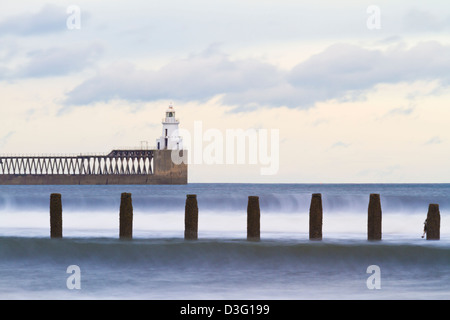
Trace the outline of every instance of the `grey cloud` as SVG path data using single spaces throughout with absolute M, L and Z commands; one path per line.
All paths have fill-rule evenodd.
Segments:
M 25 78 L 37 78 L 53 76 L 62 76 L 81 71 L 92 65 L 100 57 L 104 50 L 103 45 L 97 43 L 93 43 L 88 45 L 75 45 L 63 47 L 55 47 L 30 51 L 25 54 L 24 59 L 27 61 L 14 67 L 9 67 L 5 58 L 4 66 L 0 65 L 0 80 L 13 80 Z
M 443 17 L 442 15 L 440 16 L 437 14 L 422 9 L 412 8 L 406 12 L 403 21 L 405 31 L 416 32 L 437 32 L 445 30 L 450 28 L 450 16 Z
M 35 77 L 40 77 L 64 75 L 83 70 L 94 62 L 100 55 L 103 51 L 102 45 L 95 43 L 85 46 L 55 47 L 42 50 L 37 50 L 27 53 L 28 62 L 14 70 L 12 73 L 12 78 Z
M 320 88 L 330 96 L 335 96 L 335 93 L 350 89 L 360 89 L 369 86 L 379 79 L 374 79 L 376 71 L 382 60 L 382 53 L 378 51 L 371 51 L 353 45 L 341 44 L 337 44 L 328 48 L 321 53 L 311 57 L 306 61 L 295 66 L 288 77 L 290 81 L 293 85 L 314 89 Z
M 25 13 L 10 17 L 0 22 L 0 35 L 10 34 L 26 36 L 56 32 L 62 31 L 66 29 L 66 20 L 67 18 L 66 9 L 67 8 L 51 4 L 46 4 L 39 12 L 33 13 Z
M 66 94 L 65 105 L 89 104 L 98 101 L 107 101 L 114 98 L 146 101 L 162 99 L 175 99 L 183 101 L 199 100 L 204 101 L 221 94 L 223 103 L 236 105 L 239 112 L 247 108 L 287 106 L 293 108 L 306 108 L 313 107 L 315 103 L 332 99 L 343 101 L 364 99 L 366 93 L 382 83 L 412 82 L 422 80 L 439 80 L 444 87 L 450 83 L 450 47 L 434 41 L 420 43 L 413 47 L 393 46 L 384 51 L 367 49 L 355 45 L 343 44 L 336 44 L 300 63 L 289 71 L 282 70 L 273 65 L 250 59 L 244 60 L 233 60 L 224 54 L 212 53 L 194 55 L 186 59 L 171 62 L 159 70 L 141 70 L 129 63 L 115 64 L 98 72 L 95 76 L 85 81 Z
M 210 55 L 194 55 L 187 59 L 173 62 L 156 71 L 140 70 L 130 63 L 116 63 L 108 68 L 103 69 L 94 77 L 84 82 L 67 94 L 66 105 L 87 104 L 97 101 L 107 101 L 111 99 L 118 98 L 136 101 L 143 100 L 156 100 L 166 98 L 185 100 L 205 100 L 219 94 L 231 94 L 237 92 L 241 93 L 248 88 L 255 90 L 262 90 L 275 86 L 278 81 L 282 80 L 280 73 L 274 66 L 253 60 L 247 60 L 231 61 L 227 56 L 218 54 Z
M 321 53 L 296 66 L 291 72 L 290 81 L 296 86 L 309 87 L 313 90 L 322 90 L 326 98 L 339 98 L 349 91 L 369 89 L 380 83 L 395 83 L 404 81 L 408 82 L 412 81 L 440 79 L 448 81 L 449 75 L 447 71 L 450 66 L 450 48 L 433 41 L 420 43 L 409 49 L 402 47 L 395 47 L 384 52 L 377 50 L 370 50 L 361 48 L 354 45 L 341 44 L 333 45 Z

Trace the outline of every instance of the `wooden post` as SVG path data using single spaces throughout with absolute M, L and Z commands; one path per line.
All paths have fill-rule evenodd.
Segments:
M 310 240 L 321 240 L 322 238 L 323 211 L 322 206 L 322 199 L 320 193 L 316 193 L 312 195 L 310 207 L 309 226 L 309 236 Z
M 247 240 L 254 241 L 260 241 L 260 217 L 259 196 L 248 196 L 247 217 Z
M 122 239 L 132 239 L 133 219 L 133 213 L 132 200 L 131 193 L 122 193 L 121 198 L 119 218 L 120 225 L 119 230 L 119 237 Z
M 186 196 L 185 211 L 185 231 L 184 236 L 186 240 L 198 240 L 198 208 L 197 199 L 195 194 L 191 194 Z
M 53 238 L 62 238 L 62 211 L 61 194 L 57 193 L 52 193 L 50 196 L 50 237 Z
M 428 215 L 427 213 L 426 232 L 426 239 L 429 240 L 439 240 L 440 238 L 440 216 L 439 205 L 437 204 L 429 204 Z
M 368 240 L 381 240 L 382 236 L 382 214 L 380 198 L 380 194 L 370 194 L 369 204 L 368 209 Z

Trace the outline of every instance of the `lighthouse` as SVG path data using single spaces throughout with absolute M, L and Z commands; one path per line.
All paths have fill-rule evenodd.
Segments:
M 182 138 L 178 134 L 178 128 L 179 122 L 175 115 L 175 111 L 171 103 L 166 111 L 165 116 L 162 121 L 162 136 L 156 140 L 157 150 L 163 150 L 167 149 L 172 150 L 179 150 L 183 148 L 182 143 Z

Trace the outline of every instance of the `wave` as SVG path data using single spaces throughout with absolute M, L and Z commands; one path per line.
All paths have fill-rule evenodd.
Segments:
M 448 266 L 450 262 L 450 242 L 423 242 L 419 244 L 409 241 L 387 242 L 374 242 L 349 240 L 309 241 L 276 240 L 256 242 L 232 239 L 227 240 L 205 239 L 194 241 L 186 241 L 178 238 L 121 240 L 108 238 L 67 238 L 61 239 L 10 237 L 2 236 L 0 240 L 0 297 L 8 299 L 156 299 L 259 299 L 391 299 L 446 299 L 450 291 Z M 69 265 L 78 265 L 81 271 L 81 290 L 67 290 L 66 285 L 69 275 L 66 271 Z M 368 267 L 375 265 L 381 269 L 381 290 L 368 290 L 366 284 L 369 279 Z
M 63 210 L 63 237 L 95 237 L 102 236 L 114 238 L 118 237 L 119 223 L 119 210 L 115 209 L 110 212 L 91 212 Z M 184 236 L 184 211 L 177 211 L 161 213 L 152 213 L 140 211 L 135 209 L 133 215 L 133 236 L 139 238 L 175 238 Z M 198 231 L 200 238 L 215 238 L 219 239 L 246 238 L 247 219 L 245 210 L 239 213 L 233 212 L 209 212 L 199 211 Z M 309 212 L 289 213 L 273 213 L 261 212 L 261 239 L 302 239 L 308 237 L 309 229 Z M 27 211 L 23 212 L 0 213 L 0 235 L 32 237 L 36 236 L 45 237 L 49 236 L 49 213 L 44 211 L 32 212 Z M 323 217 L 323 238 L 358 239 L 367 239 L 367 215 L 352 213 L 336 213 L 324 212 Z M 383 239 L 407 238 L 420 239 L 423 229 L 424 214 L 394 214 L 384 213 L 382 227 Z M 441 240 L 450 237 L 450 225 L 446 216 L 441 217 Z
M 370 193 L 380 193 L 383 215 L 383 237 L 391 235 L 402 234 L 414 238 L 420 238 L 429 203 L 439 203 L 441 212 L 441 239 L 450 235 L 450 224 L 446 221 L 450 203 L 450 185 L 336 185 L 244 184 L 190 184 L 183 186 L 0 186 L 0 235 L 47 236 L 49 232 L 49 193 L 58 192 L 62 194 L 64 235 L 88 237 L 107 236 L 116 237 L 119 225 L 118 216 L 120 204 L 120 193 L 125 192 L 132 192 L 134 215 L 133 230 L 143 238 L 150 237 L 182 237 L 184 229 L 184 207 L 187 194 L 197 194 L 199 213 L 199 236 L 222 238 L 244 238 L 246 231 L 246 209 L 249 195 L 259 195 L 261 212 L 261 236 L 271 238 L 299 238 L 308 233 L 308 214 L 312 193 L 322 193 L 323 209 L 323 227 L 324 237 L 353 238 L 365 239 L 367 224 L 367 210 Z
M 20 261 L 45 261 L 51 263 L 63 263 L 69 261 L 76 263 L 91 262 L 108 265 L 114 265 L 143 264 L 147 267 L 162 265 L 179 268 L 206 266 L 223 267 L 235 267 L 247 265 L 258 268 L 293 267 L 298 268 L 303 265 L 347 267 L 373 264 L 394 265 L 445 267 L 450 263 L 450 252 L 448 243 L 444 244 L 383 243 L 373 243 L 366 241 L 333 241 L 311 242 L 277 241 L 249 242 L 241 240 L 217 240 L 209 239 L 192 242 L 179 239 L 135 240 L 122 241 L 117 239 L 96 238 L 90 239 L 52 239 L 34 238 L 0 237 L 0 262 L 5 263 L 16 263 Z
M 369 189 L 368 185 L 361 189 L 356 186 L 339 185 L 334 187 L 317 185 L 312 186 L 306 185 L 265 185 L 261 186 L 249 185 L 206 184 L 206 185 L 184 187 L 176 186 L 82 186 L 51 186 L 22 186 L 3 190 L 0 194 L 0 211 L 48 210 L 50 192 L 57 192 L 62 193 L 63 208 L 68 210 L 87 211 L 116 211 L 120 204 L 120 192 L 132 192 L 133 206 L 138 210 L 155 213 L 162 212 L 183 211 L 186 198 L 186 194 L 193 193 L 197 194 L 199 210 L 222 212 L 245 212 L 249 195 L 259 195 L 261 211 L 268 212 L 291 213 L 308 212 L 312 193 L 318 192 L 322 193 L 323 210 L 331 213 L 366 213 L 370 193 L 380 192 L 383 211 L 394 213 L 426 213 L 429 203 L 438 203 L 443 210 L 450 208 L 450 198 L 446 193 L 431 187 L 425 190 L 413 188 L 386 188 L 381 191 L 377 188 Z

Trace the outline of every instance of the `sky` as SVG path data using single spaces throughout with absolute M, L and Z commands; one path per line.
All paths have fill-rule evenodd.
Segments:
M 447 1 L 355 1 L 232 0 L 98 1 L 56 1 L 2 1 L 0 13 L 0 154 L 75 154 L 106 153 L 115 148 L 141 147 L 143 140 L 152 147 L 163 131 L 161 121 L 168 106 L 173 104 L 185 138 L 185 146 L 193 157 L 189 166 L 189 182 L 310 183 L 449 183 L 450 178 L 450 6 Z M 256 132 L 257 145 L 247 138 L 243 162 L 238 160 L 238 146 L 233 154 L 227 154 L 227 132 Z

